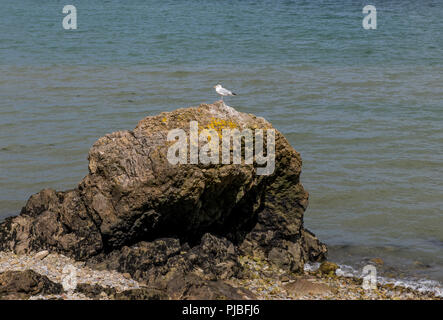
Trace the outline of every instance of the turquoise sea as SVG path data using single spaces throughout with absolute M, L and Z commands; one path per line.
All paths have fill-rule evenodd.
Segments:
M 62 190 L 72 188 L 87 174 L 87 151 L 97 138 L 114 131 L 134 128 L 141 118 L 164 111 L 218 100 L 212 86 L 219 82 L 238 93 L 227 103 L 238 110 L 263 116 L 285 135 L 303 158 L 302 182 L 310 194 L 310 204 L 305 216 L 305 225 L 330 246 L 330 260 L 352 267 L 356 273 L 372 258 L 379 257 L 386 262 L 380 268 L 380 275 L 410 280 L 427 279 L 443 282 L 443 2 L 439 0 L 341 1 L 210 1 L 144 1 L 140 0 L 124 1 L 12 1 L 0 0 L 0 218 L 17 214 L 29 196 L 46 187 Z M 78 30 L 64 30 L 62 7 L 71 3 L 77 7 Z M 362 9 L 367 3 L 377 7 L 377 30 L 364 30 Z M 437 282 L 427 281 L 430 286 L 438 286 Z

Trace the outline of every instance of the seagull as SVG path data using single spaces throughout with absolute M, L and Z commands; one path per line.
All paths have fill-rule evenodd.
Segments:
M 232 96 L 237 94 L 235 93 L 234 93 L 224 88 L 219 84 L 215 85 L 217 86 L 214 86 L 216 92 L 221 96 L 221 100 L 223 101 L 223 96 Z

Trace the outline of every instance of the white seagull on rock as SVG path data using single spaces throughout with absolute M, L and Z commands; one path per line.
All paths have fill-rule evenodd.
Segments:
M 232 96 L 237 94 L 235 93 L 234 93 L 224 88 L 219 84 L 215 85 L 217 86 L 214 86 L 216 92 L 221 96 L 221 100 L 223 101 L 223 96 Z

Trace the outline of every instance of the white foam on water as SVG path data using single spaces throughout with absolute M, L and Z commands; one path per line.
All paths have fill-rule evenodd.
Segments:
M 317 270 L 319 268 L 320 264 L 321 263 L 314 263 L 308 262 L 310 263 L 305 263 L 304 266 L 304 271 L 308 272 L 312 272 Z
M 381 277 L 378 277 L 378 282 L 384 284 L 392 283 L 395 286 L 399 286 L 411 289 L 423 293 L 431 292 L 432 293 L 439 297 L 443 297 L 443 289 L 442 285 L 438 281 L 425 279 L 397 279 Z
M 432 293 L 439 297 L 443 297 L 443 286 L 440 282 L 435 280 L 411 278 L 398 279 L 387 277 L 377 276 L 377 282 L 380 284 L 392 284 L 395 286 L 400 286 L 406 288 L 408 288 L 421 293 Z M 357 270 L 351 266 L 339 264 L 339 269 L 335 270 L 338 276 L 349 277 L 363 278 L 361 270 Z M 310 272 L 318 270 L 320 263 L 306 263 L 303 270 Z

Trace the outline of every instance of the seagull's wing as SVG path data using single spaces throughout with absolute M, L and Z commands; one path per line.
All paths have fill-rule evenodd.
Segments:
M 230 91 L 224 88 L 220 88 L 219 91 L 220 94 L 225 95 L 232 95 L 234 94 Z

